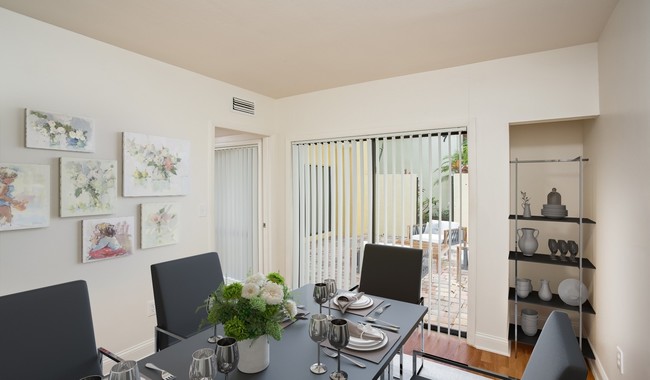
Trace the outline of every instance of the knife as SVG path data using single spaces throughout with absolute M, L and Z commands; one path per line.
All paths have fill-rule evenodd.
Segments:
M 367 323 L 367 325 L 372 326 L 372 327 L 386 330 L 391 331 L 397 333 L 399 333 L 399 330 L 400 329 L 389 326 L 371 323 Z

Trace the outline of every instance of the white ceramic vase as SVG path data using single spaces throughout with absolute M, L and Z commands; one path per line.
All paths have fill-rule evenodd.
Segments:
M 546 301 L 550 301 L 552 298 L 552 293 L 550 289 L 549 282 L 548 280 L 542 279 L 540 281 L 540 288 L 538 292 L 538 295 L 541 300 Z
M 539 230 L 534 228 L 520 228 L 518 231 L 519 238 L 518 241 L 518 246 L 522 253 L 526 256 L 533 256 L 537 249 L 538 245 L 537 237 L 539 233 Z
M 533 336 L 537 334 L 538 312 L 532 309 L 523 309 L 521 313 L 521 326 L 524 333 L 529 336 Z
M 261 372 L 269 366 L 270 362 L 270 350 L 268 336 L 264 335 L 257 338 L 243 340 L 237 342 L 238 346 L 239 356 L 238 368 L 240 372 L 251 374 Z
M 522 204 L 523 210 L 523 217 L 525 218 L 529 218 L 533 215 L 531 215 L 531 211 L 530 204 L 525 203 L 527 204 Z

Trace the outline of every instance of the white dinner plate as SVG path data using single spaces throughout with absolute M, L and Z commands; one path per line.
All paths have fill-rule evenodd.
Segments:
M 351 350 L 360 351 L 371 351 L 383 348 L 388 342 L 388 337 L 383 331 L 379 331 L 383 337 L 381 341 L 371 341 L 361 340 L 357 338 L 350 337 L 350 341 L 346 347 Z M 364 343 L 366 342 L 370 342 L 370 344 Z
M 372 298 L 365 296 L 367 295 L 362 295 L 362 297 L 358 300 L 348 306 L 348 309 L 363 309 L 372 306 L 374 302 Z M 338 297 L 333 300 L 334 304 L 340 307 L 339 303 L 338 302 Z M 350 294 L 343 294 L 343 296 L 348 295 Z

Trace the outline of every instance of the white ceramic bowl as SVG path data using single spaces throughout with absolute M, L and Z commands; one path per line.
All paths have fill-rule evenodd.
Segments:
M 584 283 L 582 283 L 578 280 L 569 278 L 564 280 L 559 284 L 558 289 L 558 293 L 563 302 L 571 306 L 578 306 L 586 301 L 588 297 L 588 290 Z

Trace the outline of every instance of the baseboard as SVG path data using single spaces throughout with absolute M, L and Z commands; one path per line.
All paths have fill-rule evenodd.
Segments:
M 126 360 L 138 360 L 154 353 L 155 351 L 155 343 L 153 338 L 119 352 L 113 352 L 118 356 Z M 102 367 L 103 373 L 106 374 L 110 372 L 110 370 L 115 363 L 111 360 L 105 357 L 103 358 Z
M 474 341 L 474 347 L 482 350 L 494 353 L 505 356 L 510 356 L 510 343 L 508 339 L 504 339 L 499 337 L 480 333 L 476 333 Z
M 595 359 L 586 359 L 589 368 L 594 376 L 595 380 L 608 380 L 608 377 L 600 360 L 592 342 L 587 338 L 587 340 L 593 351 Z

